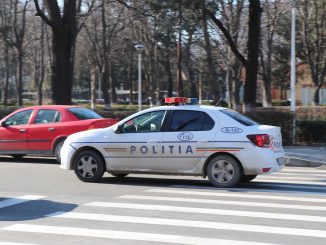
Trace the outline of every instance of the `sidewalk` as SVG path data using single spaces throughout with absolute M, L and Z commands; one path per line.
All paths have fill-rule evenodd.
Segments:
M 326 146 L 315 147 L 309 146 L 285 146 L 284 149 L 285 150 L 286 164 L 288 166 L 309 167 L 319 167 L 321 166 L 326 167 Z

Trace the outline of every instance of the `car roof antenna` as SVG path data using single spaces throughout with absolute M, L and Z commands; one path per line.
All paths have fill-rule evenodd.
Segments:
M 216 105 L 217 107 L 222 100 L 222 97 L 220 97 L 220 98 L 216 104 L 215 103 L 215 107 Z

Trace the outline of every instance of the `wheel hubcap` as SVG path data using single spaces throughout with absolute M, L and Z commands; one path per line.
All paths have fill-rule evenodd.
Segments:
M 86 178 L 90 178 L 94 176 L 98 168 L 96 160 L 93 157 L 89 156 L 84 156 L 79 159 L 77 166 L 78 172 L 82 177 Z
M 215 180 L 219 183 L 227 183 L 232 180 L 232 179 L 234 175 L 234 170 L 233 165 L 229 162 L 225 160 L 220 160 L 215 163 L 214 164 L 212 168 L 212 175 Z

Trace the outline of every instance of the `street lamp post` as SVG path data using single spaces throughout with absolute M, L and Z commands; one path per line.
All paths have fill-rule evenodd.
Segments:
M 141 69 L 141 64 L 142 52 L 144 48 L 144 45 L 142 43 L 138 43 L 140 44 L 135 45 L 135 47 L 138 53 L 138 111 L 141 111 L 142 105 L 142 95 L 141 82 L 142 78 Z
M 292 0 L 292 10 L 291 31 L 291 110 L 293 119 L 292 126 L 292 144 L 295 144 L 296 130 L 296 79 L 296 69 L 295 40 L 295 34 L 296 26 L 295 28 L 296 22 L 296 1 Z

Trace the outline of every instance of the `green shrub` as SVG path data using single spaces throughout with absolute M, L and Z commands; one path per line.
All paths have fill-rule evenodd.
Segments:
M 4 110 L 6 109 L 1 109 L 0 112 L 0 119 L 1 119 L 8 115 L 14 111 L 16 110 L 12 108 L 9 109 Z
M 272 108 L 257 108 L 257 111 L 254 113 L 246 113 L 247 116 L 260 123 L 261 124 L 271 125 L 281 127 L 282 136 L 284 145 L 288 145 L 292 142 L 291 138 L 292 126 L 292 113 L 288 111 L 279 111 Z
M 96 112 L 105 118 L 118 118 L 116 119 L 121 120 L 130 115 L 136 112 L 136 110 L 132 109 L 112 109 L 110 110 L 96 110 Z
M 326 121 L 310 121 L 304 120 L 306 121 L 297 121 L 296 126 L 297 131 L 296 132 L 296 138 L 297 142 L 311 144 L 326 143 Z
M 272 106 L 290 106 L 290 101 L 284 100 L 273 100 L 272 102 Z

